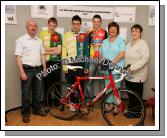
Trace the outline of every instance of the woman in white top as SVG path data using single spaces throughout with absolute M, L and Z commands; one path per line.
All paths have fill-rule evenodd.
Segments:
M 138 24 L 136 24 L 132 26 L 131 31 L 132 41 L 128 44 L 127 44 L 126 48 L 125 61 L 125 65 L 131 64 L 129 65 L 132 65 L 128 69 L 131 73 L 134 78 L 129 80 L 126 80 L 126 87 L 136 92 L 141 99 L 142 99 L 143 91 L 143 83 L 146 81 L 148 72 L 148 63 L 150 56 L 149 48 L 148 45 L 145 40 L 141 39 L 142 34 L 143 30 L 142 26 Z M 127 114 L 125 115 L 129 118 L 136 118 L 140 116 L 140 106 L 137 110 L 136 108 L 135 111 L 131 110 L 131 114 Z M 134 101 L 132 96 L 129 97 L 129 102 L 128 107 L 130 111 L 131 106 L 137 105 L 135 106 L 137 106 L 138 102 Z

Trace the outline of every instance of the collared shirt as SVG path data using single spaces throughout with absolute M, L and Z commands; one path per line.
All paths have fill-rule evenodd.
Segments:
M 142 39 L 140 40 L 135 44 L 133 46 L 131 42 L 126 46 L 125 63 L 126 65 L 129 64 L 131 64 L 132 75 L 134 78 L 127 81 L 136 82 L 145 82 L 147 78 L 148 72 L 148 63 L 150 56 L 149 48 L 147 43 L 143 40 Z
M 26 64 L 32 66 L 40 66 L 41 64 L 41 55 L 45 53 L 45 51 L 41 40 L 36 36 L 33 38 L 32 39 L 30 35 L 26 33 L 26 34 L 23 35 L 16 40 L 16 44 L 15 55 L 17 55 L 21 56 L 22 64 Z
M 111 62 L 119 53 L 124 51 L 125 53 L 125 41 L 120 36 L 116 36 L 118 37 L 112 42 L 111 43 L 109 39 L 111 38 L 108 38 L 104 40 L 102 45 L 100 49 L 101 51 L 102 57 L 103 57 L 110 60 Z M 123 57 L 119 62 L 115 63 L 120 67 L 124 67 L 125 63 L 125 59 Z M 113 74 L 117 74 L 116 72 L 112 72 Z

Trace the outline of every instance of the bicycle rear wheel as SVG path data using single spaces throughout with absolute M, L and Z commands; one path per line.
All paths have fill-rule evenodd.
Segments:
M 120 92 L 121 96 L 121 100 L 124 106 L 124 112 L 122 113 L 119 108 L 117 104 L 110 102 L 109 102 L 113 94 L 112 92 L 108 93 L 105 98 L 102 105 L 102 113 L 105 120 L 108 124 L 108 125 L 119 126 L 135 126 L 142 125 L 145 118 L 146 112 L 145 106 L 143 102 L 136 93 L 130 90 L 125 89 L 119 89 L 118 91 Z M 113 109 L 107 110 L 106 107 L 111 104 L 115 106 L 114 107 Z M 129 100 L 131 100 L 133 99 L 136 104 L 135 105 L 131 105 L 129 104 Z M 118 113 L 119 114 L 115 115 L 113 113 L 114 108 L 117 108 Z
M 63 98 L 70 92 L 71 88 L 71 86 L 66 83 L 68 82 L 57 82 L 53 84 L 49 89 L 47 95 L 47 104 L 49 109 L 54 116 L 59 119 L 66 120 L 70 120 L 75 117 L 78 113 L 79 111 L 76 109 L 70 110 L 72 109 L 68 106 L 70 105 L 63 104 L 59 101 Z M 68 104 L 78 104 L 80 103 L 79 96 L 78 92 L 76 91 L 75 90 L 67 100 Z M 51 98 L 51 102 L 50 100 Z

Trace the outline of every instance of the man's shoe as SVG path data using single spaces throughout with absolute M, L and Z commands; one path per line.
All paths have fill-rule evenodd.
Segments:
M 119 115 L 118 114 L 118 112 L 113 112 L 113 116 Z
M 23 116 L 23 122 L 25 123 L 29 123 L 29 120 L 30 122 L 29 116 Z
M 61 111 L 64 111 L 64 105 L 60 104 L 59 106 L 56 107 Z
M 47 113 L 41 110 L 41 111 L 38 112 L 34 112 L 34 115 L 45 116 L 47 116 Z
M 43 110 L 47 113 L 51 110 L 47 107 L 43 107 L 45 108 Z

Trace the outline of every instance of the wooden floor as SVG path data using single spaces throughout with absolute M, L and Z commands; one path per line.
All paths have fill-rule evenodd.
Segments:
M 11 111 L 6 114 L 7 119 L 6 126 L 106 126 L 108 125 L 105 121 L 102 115 L 101 110 L 100 108 L 95 106 L 94 110 L 90 112 L 91 113 L 87 116 L 81 116 L 78 118 L 68 121 L 61 120 L 56 118 L 49 112 L 47 116 L 48 117 L 42 117 L 31 114 L 30 118 L 30 122 L 28 123 L 23 123 L 22 121 L 22 117 L 20 113 L 20 109 L 14 110 Z M 153 126 L 155 125 L 155 121 L 153 117 L 152 116 L 152 111 L 150 107 L 147 107 L 146 113 L 146 117 L 144 123 L 145 126 Z

